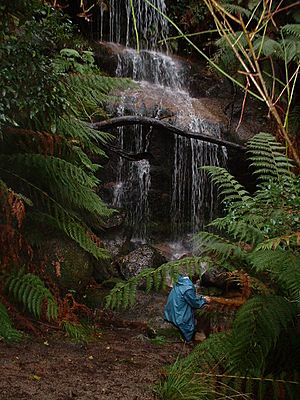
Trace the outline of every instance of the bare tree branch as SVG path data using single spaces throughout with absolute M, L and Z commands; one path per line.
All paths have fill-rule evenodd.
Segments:
M 150 126 L 161 129 L 168 133 L 204 141 L 238 150 L 245 151 L 245 146 L 235 143 L 224 140 L 211 136 L 202 133 L 187 131 L 179 128 L 172 125 L 167 122 L 163 121 L 153 118 L 142 116 L 121 116 L 98 122 L 90 124 L 89 125 L 92 129 L 101 130 L 105 130 L 116 127 L 122 126 L 137 125 Z

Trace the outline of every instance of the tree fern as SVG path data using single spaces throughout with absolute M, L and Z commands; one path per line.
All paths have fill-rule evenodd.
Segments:
M 252 161 L 252 165 L 255 169 L 254 172 L 258 177 L 259 180 L 263 182 L 268 182 L 271 180 L 281 181 L 285 177 L 290 177 L 290 169 L 293 168 L 293 163 L 284 155 L 285 149 L 281 144 L 279 144 L 273 136 L 263 132 L 256 135 L 248 142 L 248 146 L 250 155 L 249 159 Z
M 299 376 L 296 374 L 285 374 L 283 373 L 278 376 L 270 375 L 261 375 L 224 372 L 226 365 L 229 361 L 231 352 L 230 338 L 228 334 L 224 333 L 217 333 L 211 335 L 203 342 L 196 346 L 193 350 L 186 358 L 178 360 L 167 371 L 167 376 L 163 382 L 156 388 L 157 393 L 163 399 L 181 398 L 177 390 L 179 384 L 182 388 L 182 399 L 189 399 L 189 391 L 184 389 L 190 385 L 195 386 L 194 391 L 198 386 L 199 397 L 196 398 L 202 398 L 200 394 L 205 392 L 207 397 L 203 398 L 220 399 L 228 398 L 265 400 L 267 395 L 276 400 L 277 390 L 280 387 L 281 392 L 285 391 L 287 400 L 297 400 L 300 386 Z
M 212 233 L 206 232 L 199 232 L 195 237 L 195 243 L 198 243 L 199 249 L 203 254 L 207 255 L 212 254 L 218 257 L 221 264 L 226 260 L 230 259 L 243 258 L 245 254 L 239 245 L 230 241 L 225 239 L 225 238 Z
M 230 13 L 236 15 L 243 15 L 247 17 L 250 17 L 252 13 L 248 8 L 243 7 L 236 4 L 224 3 L 222 1 L 222 5 L 226 11 L 227 10 Z
M 293 301 L 295 301 L 300 305 L 300 273 L 299 269 L 300 255 L 290 250 L 284 250 L 279 248 L 275 250 L 258 250 L 249 254 L 248 258 L 254 268 L 258 271 L 268 271 L 274 281 L 278 284 L 281 289 L 282 293 Z
M 100 181 L 94 176 L 99 167 L 90 160 L 92 156 L 105 156 L 101 145 L 111 138 L 110 134 L 91 129 L 91 122 L 106 115 L 105 110 L 105 103 L 114 97 L 110 93 L 128 86 L 130 80 L 112 78 L 103 75 L 95 65 L 93 53 L 79 48 L 65 48 L 67 42 L 54 39 L 61 30 L 61 18 L 59 13 L 49 8 L 45 16 L 29 24 L 22 24 L 17 33 L 8 31 L 0 51 L 2 55 L 8 54 L 11 48 L 24 55 L 27 68 L 23 68 L 19 76 L 12 74 L 8 85 L 6 75 L 3 75 L 3 82 L 7 90 L 4 108 L 5 120 L 1 125 L 2 130 L 0 158 L 0 178 L 17 192 L 31 199 L 31 207 L 26 209 L 27 214 L 26 225 L 40 216 L 43 223 L 55 226 L 72 238 L 83 248 L 98 258 L 107 257 L 107 252 L 101 248 L 100 240 L 91 232 L 90 227 L 102 227 L 106 218 L 112 214 L 95 192 Z M 19 70 L 19 57 L 1 57 L 4 70 L 8 71 Z M 34 84 L 27 85 L 31 78 L 27 73 L 34 70 Z M 31 7 L 39 12 L 40 4 L 35 4 Z M 18 93 L 18 97 L 12 96 L 11 91 Z M 71 27 L 64 24 L 64 32 Z M 33 230 L 26 227 L 26 232 Z M 30 98 L 29 94 L 37 95 Z M 31 54 L 37 54 L 34 59 Z M 13 37 L 16 33 L 18 40 Z M 28 47 L 30 55 L 28 59 Z
M 222 169 L 208 168 L 211 178 L 223 189 L 225 216 L 217 219 L 210 224 L 214 232 L 201 232 L 197 234 L 195 240 L 199 253 L 207 257 L 211 256 L 214 263 L 225 268 L 234 269 L 246 271 L 250 282 L 259 282 L 259 295 L 249 298 L 236 315 L 230 332 L 210 335 L 204 342 L 198 345 L 188 357 L 180 365 L 181 370 L 190 375 L 195 373 L 198 386 L 211 388 L 212 399 L 243 396 L 263 400 L 268 397 L 278 399 L 285 392 L 285 399 L 298 400 L 300 384 L 299 379 L 300 339 L 299 335 L 300 275 L 299 265 L 300 223 L 299 217 L 300 207 L 299 177 L 293 174 L 293 164 L 285 155 L 285 148 L 270 135 L 262 133 L 257 135 L 248 143 L 253 169 L 258 178 L 258 189 L 253 194 L 245 193 L 243 187 L 235 184 L 235 179 Z M 175 381 L 171 373 L 162 387 L 170 389 L 168 385 Z
M 252 371 L 258 371 L 263 372 L 265 368 L 265 361 L 269 353 L 274 347 L 282 331 L 286 329 L 292 324 L 296 317 L 297 313 L 297 307 L 280 296 L 270 296 L 258 296 L 251 299 L 239 310 L 233 324 L 233 328 L 231 338 L 232 348 L 229 359 L 229 369 L 233 371 L 245 372 Z
M 48 206 L 51 211 L 47 213 L 38 212 L 34 213 L 30 213 L 29 217 L 31 222 L 35 225 L 41 225 L 41 223 L 57 228 L 63 232 L 85 250 L 93 255 L 97 259 L 107 259 L 110 257 L 108 251 L 102 247 L 99 239 L 92 231 L 73 215 L 65 211 L 65 209 L 54 203 L 49 203 Z
M 245 242 L 252 244 L 256 243 L 260 241 L 264 238 L 261 227 L 265 223 L 264 218 L 260 215 L 250 214 L 251 207 L 252 202 L 248 202 L 243 204 L 239 209 L 239 213 L 244 214 L 243 220 L 238 220 L 233 221 L 227 217 L 215 219 L 209 226 L 216 228 L 221 231 L 227 231 L 234 240 Z
M 7 311 L 6 307 L 0 302 L 0 342 L 3 338 L 6 342 L 10 342 L 19 341 L 22 337 L 22 333 L 15 329 L 12 325 L 12 323 Z
M 220 167 L 212 166 L 206 166 L 201 168 L 207 172 L 213 182 L 217 185 L 221 195 L 224 197 L 223 201 L 230 203 L 234 201 L 241 201 L 239 202 L 247 201 L 250 197 L 248 191 L 225 169 Z
M 31 174 L 31 180 L 35 185 L 39 185 L 42 190 L 46 191 L 57 201 L 65 206 L 69 205 L 69 208 L 75 207 L 99 216 L 109 216 L 111 213 L 94 191 L 99 180 L 94 175 L 86 173 L 84 170 L 69 162 L 57 157 L 50 156 L 46 156 L 39 154 L 15 154 L 10 156 L 0 155 L 0 165 L 13 171 L 19 176 L 29 180 Z
M 91 339 L 92 333 L 92 329 L 83 325 L 82 324 L 78 322 L 62 321 L 62 327 L 70 338 L 79 343 L 86 343 Z
M 202 274 L 203 267 L 207 259 L 195 257 L 187 257 L 177 261 L 172 261 L 162 265 L 156 269 L 147 268 L 142 271 L 136 276 L 125 282 L 117 283 L 106 298 L 106 307 L 111 309 L 122 308 L 126 308 L 135 304 L 136 294 L 137 287 L 142 284 L 146 284 L 146 291 L 148 292 L 153 289 L 158 290 L 165 287 L 167 275 L 172 282 L 176 281 L 181 270 L 187 271 L 189 273 Z
M 285 24 L 287 25 L 282 26 L 281 30 L 284 34 L 288 34 L 295 37 L 299 39 L 300 37 L 300 24 Z
M 29 273 L 24 273 L 24 269 L 20 269 L 16 274 L 11 274 L 6 281 L 6 288 L 9 294 L 16 300 L 21 303 L 37 318 L 41 317 L 42 308 L 45 302 L 46 304 L 46 316 L 49 321 L 57 319 L 58 307 L 56 302 L 51 292 L 45 286 L 43 281 L 36 275 Z

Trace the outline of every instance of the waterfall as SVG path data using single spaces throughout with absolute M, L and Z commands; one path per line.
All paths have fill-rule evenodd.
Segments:
M 131 104 L 130 113 L 160 118 L 167 104 L 171 103 L 176 111 L 173 116 L 172 123 L 183 129 L 199 133 L 220 137 L 221 133 L 219 125 L 203 119 L 195 104 L 196 99 L 191 98 L 186 88 L 188 81 L 188 67 L 178 58 L 162 53 L 160 45 L 168 34 L 168 25 L 162 14 L 166 12 L 165 0 L 151 0 L 160 13 L 143 1 L 134 1 L 136 21 L 142 47 L 140 52 L 134 51 L 135 37 L 130 0 L 111 0 L 109 9 L 105 12 L 101 11 L 98 33 L 98 39 L 106 40 L 126 46 L 118 48 L 117 58 L 118 62 L 115 73 L 117 77 L 129 77 L 139 83 L 139 90 L 131 89 L 120 98 L 117 115 L 122 116 L 129 112 L 128 104 Z M 170 209 L 170 219 L 173 238 L 177 239 L 188 233 L 192 233 L 202 228 L 214 215 L 217 206 L 215 190 L 200 167 L 204 165 L 223 165 L 226 161 L 226 150 L 208 142 L 176 136 L 174 140 L 174 148 L 170 155 L 173 161 Z M 115 186 L 113 204 L 117 207 L 123 207 L 127 210 L 128 224 L 131 228 L 133 238 L 145 242 L 148 237 L 148 226 L 151 221 L 151 209 L 149 203 L 149 195 L 151 191 L 151 166 L 148 160 L 130 162 L 120 157 L 117 166 L 117 181 Z M 124 133 L 124 128 L 118 128 L 119 147 L 126 152 L 139 153 L 147 152 L 149 145 L 149 137 L 152 129 L 135 126 L 129 129 L 130 133 Z M 147 98 L 141 100 L 139 91 L 143 90 L 156 104 L 155 112 L 147 109 Z M 109 35 L 105 38 L 103 27 L 107 23 Z
M 118 63 L 116 71 L 116 76 L 123 77 L 130 77 L 136 81 L 146 81 L 161 85 L 165 87 L 173 88 L 179 90 L 185 87 L 187 76 L 187 72 L 183 63 L 176 60 L 170 56 L 156 51 L 143 50 L 138 53 L 133 48 L 125 48 L 122 52 L 118 53 Z
M 99 16 L 96 16 L 96 27 L 92 26 L 93 34 L 93 39 L 112 42 L 125 45 L 127 47 L 136 47 L 136 38 L 130 0 L 110 0 L 108 5 L 102 2 L 98 11 Z M 153 7 L 149 5 L 143 0 L 134 0 L 133 5 L 137 30 L 139 34 L 139 40 L 143 49 L 157 49 L 159 41 L 163 41 L 167 37 L 168 31 L 168 23 L 162 14 L 166 14 L 166 6 L 164 0 L 152 0 Z M 103 34 L 106 29 L 107 33 Z
M 205 165 L 224 166 L 227 158 L 227 153 L 225 148 L 220 149 L 219 146 L 199 140 L 177 137 L 175 147 L 175 157 L 173 177 L 173 185 L 171 209 L 172 219 L 172 230 L 174 238 L 179 238 L 186 232 L 194 233 L 203 228 L 205 224 L 212 219 L 216 212 L 218 204 L 214 186 L 208 178 L 206 173 L 199 168 Z M 209 135 L 214 131 L 214 136 L 219 137 L 218 126 L 214 125 L 204 124 L 197 119 L 198 129 L 193 129 L 194 132 L 202 132 Z

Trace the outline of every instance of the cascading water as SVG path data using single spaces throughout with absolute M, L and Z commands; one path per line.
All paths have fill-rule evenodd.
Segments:
M 136 47 L 136 37 L 133 19 L 133 15 L 130 0 L 110 0 L 108 5 L 102 0 L 98 17 L 96 20 L 96 26 L 91 27 L 94 40 L 109 41 L 115 43 L 122 44 L 128 47 Z M 143 0 L 132 1 L 136 23 L 136 27 L 139 34 L 139 40 L 143 49 L 157 49 L 159 40 L 166 38 L 168 33 L 168 25 L 166 20 L 163 16 L 166 12 L 165 0 L 152 0 L 153 7 L 149 5 Z M 157 8 L 161 12 L 156 12 Z
M 118 63 L 116 71 L 116 76 L 123 77 L 130 77 L 136 81 L 146 81 L 166 87 L 173 88 L 178 90 L 184 88 L 186 77 L 186 72 L 184 64 L 165 54 L 154 51 L 146 50 L 142 50 L 138 54 L 136 50 L 129 48 L 125 48 L 122 52 L 118 53 Z
M 133 161 L 129 162 L 120 156 L 117 167 L 117 181 L 114 192 L 113 206 L 121 208 L 122 207 L 126 208 L 128 223 L 132 230 L 132 240 L 138 240 L 143 242 L 147 236 L 147 225 L 150 218 L 148 196 L 151 184 L 150 173 L 150 165 L 149 161 L 145 159 L 137 161 Z M 124 127 L 118 128 L 118 132 L 119 148 L 135 154 L 145 152 L 148 150 L 149 143 L 147 135 L 144 134 L 142 126 L 133 126 L 132 141 L 125 141 L 124 132 Z M 118 117 L 124 115 L 124 103 L 120 102 L 117 112 Z
M 109 37 L 105 38 L 103 32 L 105 24 L 105 15 L 102 11 L 98 39 L 107 39 L 112 42 L 125 45 L 127 47 L 119 47 L 116 77 L 130 77 L 139 83 L 139 87 L 155 101 L 156 109 L 150 111 L 150 116 L 160 118 L 166 105 L 172 102 L 175 112 L 173 116 L 172 123 L 186 130 L 220 137 L 220 127 L 215 123 L 209 123 L 202 118 L 194 104 L 194 100 L 185 89 L 188 75 L 186 67 L 180 60 L 155 50 L 159 41 L 167 37 L 168 29 L 166 21 L 160 13 L 143 1 L 134 1 L 136 21 L 143 48 L 139 53 L 128 46 L 134 44 L 134 28 L 129 0 L 111 0 L 108 12 Z M 179 239 L 186 233 L 191 233 L 203 227 L 204 223 L 212 217 L 216 207 L 216 198 L 212 184 L 208 181 L 205 173 L 199 169 L 203 165 L 224 165 L 227 151 L 219 146 L 198 140 L 176 136 L 174 140 L 174 151 L 170 155 L 174 163 L 172 177 L 170 216 L 173 238 Z M 131 228 L 133 238 L 146 242 L 148 235 L 147 227 L 151 219 L 151 212 L 149 204 L 149 195 L 151 188 L 151 166 L 148 160 L 143 160 L 130 162 L 120 157 L 117 168 L 117 182 L 115 188 L 113 202 L 115 206 L 126 208 L 128 216 L 128 224 Z M 124 132 L 124 128 L 118 128 L 120 148 L 126 152 L 139 153 L 147 152 L 149 145 L 148 135 L 150 130 L 135 125 L 128 134 Z M 121 116 L 127 114 L 131 103 L 130 113 L 149 116 L 146 98 L 142 98 L 131 89 L 128 94 L 124 94 L 120 101 L 117 114 Z M 167 8 L 163 0 L 151 1 L 163 14 Z
M 195 139 L 190 139 L 178 137 L 175 143 L 175 159 L 173 177 L 173 185 L 171 209 L 172 219 L 172 228 L 173 236 L 178 239 L 187 232 L 193 233 L 204 227 L 205 223 L 212 219 L 217 209 L 217 199 L 213 184 L 207 178 L 207 174 L 199 168 L 205 165 L 223 166 L 226 162 L 227 155 L 225 149 L 221 149 L 216 145 L 205 142 Z M 194 119 L 190 126 L 193 132 L 202 132 L 206 134 L 210 134 L 214 133 L 214 137 L 220 137 L 218 126 L 211 124 L 205 124 L 197 118 Z

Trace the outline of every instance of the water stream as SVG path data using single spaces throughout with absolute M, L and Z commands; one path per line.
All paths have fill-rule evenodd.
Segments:
M 162 16 L 143 1 L 134 2 L 138 30 L 142 38 L 141 43 L 143 48 L 139 53 L 129 46 L 135 43 L 132 17 L 129 0 L 112 0 L 109 11 L 101 12 L 98 32 L 100 41 L 104 39 L 103 28 L 109 21 L 109 41 L 126 45 L 117 52 L 118 62 L 115 74 L 120 77 L 130 77 L 138 83 L 140 90 L 127 92 L 121 97 L 117 111 L 118 116 L 132 113 L 160 118 L 164 111 L 172 103 L 173 116 L 172 123 L 184 129 L 219 137 L 221 133 L 218 124 L 209 122 L 201 115 L 195 106 L 196 100 L 191 97 L 187 91 L 188 69 L 182 61 L 171 55 L 162 53 L 158 43 L 168 35 L 168 25 Z M 178 240 L 184 235 L 201 229 L 206 222 L 212 218 L 217 206 L 216 196 L 214 190 L 205 173 L 199 169 L 203 165 L 223 165 L 226 161 L 226 150 L 208 142 L 176 136 L 174 140 L 174 147 L 170 156 L 173 160 L 170 214 L 170 222 L 172 229 L 172 238 Z M 124 207 L 128 214 L 128 224 L 131 228 L 133 238 L 145 242 L 149 237 L 148 227 L 151 220 L 151 210 L 149 204 L 149 195 L 151 188 L 151 165 L 148 159 L 130 162 L 120 157 L 117 167 L 117 173 L 113 204 L 118 207 Z M 149 148 L 149 137 L 152 129 L 134 126 L 128 136 L 122 127 L 118 129 L 119 146 L 122 150 L 138 153 L 147 152 Z M 164 0 L 156 0 L 154 5 L 164 13 L 166 9 Z M 150 100 L 155 106 L 155 110 L 146 108 Z
M 128 47 L 136 48 L 137 43 L 133 20 L 133 15 L 131 7 L 130 0 L 110 0 L 108 5 L 102 0 L 96 20 L 93 24 L 92 29 L 92 34 L 94 40 L 107 41 L 124 45 Z M 155 49 L 160 48 L 159 41 L 165 39 L 168 35 L 168 23 L 162 14 L 166 14 L 166 6 L 164 0 L 152 0 L 153 8 L 143 0 L 133 1 L 134 12 L 136 21 L 136 27 L 139 34 L 139 41 L 143 49 Z M 155 8 L 161 11 L 157 12 Z

